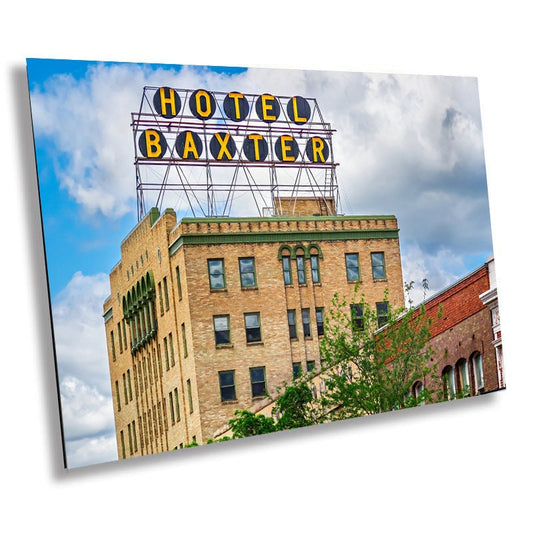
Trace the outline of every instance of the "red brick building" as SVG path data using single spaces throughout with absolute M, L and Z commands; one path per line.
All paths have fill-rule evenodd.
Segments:
M 434 319 L 429 342 L 435 351 L 432 361 L 437 363 L 437 375 L 442 378 L 443 386 L 450 397 L 462 394 L 475 395 L 494 391 L 505 388 L 497 293 L 494 271 L 494 260 L 491 258 L 482 266 L 457 282 L 435 295 L 425 302 L 427 315 Z M 414 395 L 419 393 L 421 387 L 430 384 L 417 381 L 413 386 Z M 442 317 L 437 320 L 438 310 L 442 308 Z

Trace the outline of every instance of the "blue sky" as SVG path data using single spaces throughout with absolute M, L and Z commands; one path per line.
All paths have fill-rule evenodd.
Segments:
M 427 277 L 431 292 L 437 292 L 482 264 L 492 252 L 492 245 L 477 82 L 474 78 L 392 75 L 288 70 L 246 69 L 28 59 L 28 71 L 46 251 L 69 465 L 76 466 L 115 459 L 116 455 L 102 313 L 102 302 L 109 292 L 107 274 L 120 258 L 120 242 L 137 222 L 133 144 L 129 113 L 138 110 L 144 85 L 288 95 L 295 94 L 317 98 L 323 115 L 336 131 L 333 142 L 343 211 L 347 214 L 393 214 L 398 217 L 404 279 L 418 282 Z M 422 294 L 420 284 L 414 297 Z

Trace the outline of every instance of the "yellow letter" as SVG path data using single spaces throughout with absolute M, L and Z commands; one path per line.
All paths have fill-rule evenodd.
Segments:
M 169 97 L 165 97 L 165 88 L 161 87 L 163 88 L 159 88 L 159 92 L 161 107 L 161 116 L 165 116 L 169 114 L 166 110 L 166 105 L 170 103 L 171 109 L 171 115 L 176 117 L 175 91 L 169 88 Z
M 293 96 L 292 101 L 293 106 L 294 122 L 297 123 L 306 123 L 308 119 L 304 117 L 299 117 L 298 113 L 297 104 L 297 98 Z
M 228 141 L 229 141 L 231 137 L 229 133 L 225 133 L 224 139 L 219 133 L 215 133 L 214 136 L 216 137 L 220 144 L 220 148 L 218 154 L 216 158 L 217 160 L 221 160 L 222 159 L 224 154 L 226 154 L 227 158 L 232 161 L 232 156 L 228 149 L 227 148 Z
M 254 147 L 255 161 L 260 161 L 260 159 L 259 146 L 258 141 L 263 139 L 263 136 L 259 134 L 252 134 L 248 135 L 249 140 L 250 138 L 254 143 Z
M 186 131 L 186 135 L 184 145 L 184 149 L 182 158 L 187 160 L 189 152 L 193 153 L 194 159 L 199 159 L 197 148 L 194 142 L 194 139 L 191 131 Z
M 232 92 L 227 94 L 229 95 L 228 96 L 233 99 L 235 108 L 235 119 L 237 120 L 241 119 L 240 108 L 240 100 L 245 97 L 240 93 Z
M 266 94 L 261 95 L 262 113 L 263 115 L 262 119 L 265 121 L 275 121 L 277 117 L 273 115 L 268 115 L 267 112 L 273 109 L 273 105 L 271 103 L 267 103 L 267 100 L 271 101 L 275 100 L 274 96 Z
M 202 117 L 209 118 L 211 114 L 211 102 L 210 95 L 204 90 L 198 90 L 195 95 L 196 109 L 197 113 Z M 205 109 L 202 109 L 201 103 L 201 99 L 203 99 L 205 103 Z
M 292 146 L 289 144 L 287 144 L 287 141 L 294 141 L 293 137 L 292 136 L 282 135 L 280 138 L 281 143 L 280 141 L 282 156 L 282 160 L 285 161 L 295 161 L 295 157 L 287 154 L 288 151 L 289 153 L 292 149 Z
M 160 136 L 158 131 L 152 130 L 147 130 L 143 133 L 145 134 L 146 152 L 146 157 L 151 158 L 156 158 L 160 157 L 162 150 L 160 142 Z
M 313 160 L 314 162 L 318 162 L 317 154 L 318 155 L 319 155 L 322 162 L 324 163 L 325 161 L 324 157 L 322 152 L 324 148 L 324 143 L 321 138 L 317 137 L 312 137 Z

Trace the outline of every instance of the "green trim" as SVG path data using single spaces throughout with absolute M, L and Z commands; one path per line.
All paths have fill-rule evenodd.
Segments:
M 110 309 L 105 312 L 103 316 L 104 320 L 105 324 L 106 323 L 113 317 L 113 308 L 111 307 Z
M 281 243 L 295 242 L 300 243 L 303 241 L 320 241 L 392 239 L 398 239 L 399 229 L 390 229 L 388 230 L 340 230 L 316 231 L 258 232 L 210 233 L 190 233 L 181 235 L 170 245 L 169 250 L 171 256 L 174 255 L 181 246 L 186 245 L 227 244 L 256 243 Z
M 259 217 L 221 217 L 199 218 L 183 218 L 181 222 L 185 224 L 214 223 L 230 223 L 241 222 L 245 223 L 258 222 L 266 222 L 273 223 L 278 222 L 307 221 L 337 221 L 370 220 L 396 220 L 396 215 L 351 215 L 349 216 L 281 216 Z
M 149 212 L 150 222 L 150 226 L 153 226 L 155 222 L 159 219 L 160 215 L 160 213 L 157 207 L 152 207 Z

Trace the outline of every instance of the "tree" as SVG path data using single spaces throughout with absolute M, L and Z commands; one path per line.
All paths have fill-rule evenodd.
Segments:
M 423 304 L 414 308 L 409 295 L 414 283 L 405 285 L 409 308 L 391 309 L 388 305 L 386 315 L 371 308 L 356 285 L 350 304 L 336 293 L 325 321 L 323 338 L 320 346 L 321 366 L 317 374 L 305 373 L 277 391 L 272 411 L 276 418 L 255 415 L 247 411 L 236 412 L 237 417 L 229 422 L 235 436 L 241 437 L 373 414 L 409 407 L 442 399 L 442 388 L 433 389 L 428 383 L 440 384 L 436 371 L 436 363 L 432 363 L 433 348 L 428 344 L 432 322 Z M 426 387 L 413 394 L 413 384 L 418 381 L 426 382 Z M 424 292 L 428 287 L 427 280 L 423 280 Z M 387 290 L 384 295 L 384 302 L 388 300 Z

